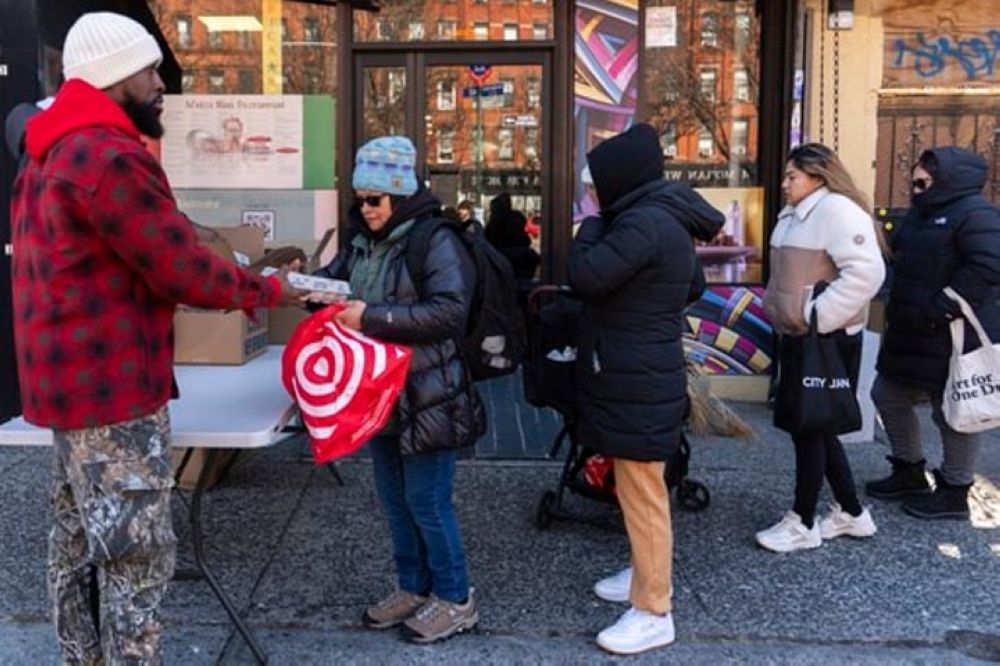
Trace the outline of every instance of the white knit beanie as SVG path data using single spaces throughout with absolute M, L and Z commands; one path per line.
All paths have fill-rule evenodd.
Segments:
M 74 23 L 67 34 L 62 53 L 65 80 L 80 79 L 99 89 L 104 89 L 122 81 L 151 65 L 158 65 L 162 60 L 162 53 L 154 37 L 139 23 L 123 15 L 110 12 L 85 13 Z

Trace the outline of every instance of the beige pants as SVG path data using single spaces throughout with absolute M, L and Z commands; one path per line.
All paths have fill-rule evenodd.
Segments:
M 642 462 L 615 458 L 614 469 L 618 500 L 622 509 L 630 543 L 633 573 L 629 600 L 635 608 L 649 612 L 661 614 L 671 613 L 672 581 L 672 532 L 669 496 L 664 477 L 665 462 Z

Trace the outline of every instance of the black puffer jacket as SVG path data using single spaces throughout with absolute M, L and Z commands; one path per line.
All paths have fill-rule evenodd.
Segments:
M 938 174 L 926 193 L 917 195 L 899 230 L 892 235 L 892 282 L 887 310 L 887 330 L 878 363 L 878 371 L 891 380 L 932 391 L 941 391 L 946 378 L 951 347 L 949 319 L 960 314 L 959 309 L 942 291 L 945 286 L 950 286 L 969 301 L 993 341 L 1000 339 L 1000 290 L 1000 212 L 981 195 L 987 176 L 987 164 L 980 156 L 959 148 L 947 147 L 932 150 L 939 164 Z M 971 328 L 966 326 L 965 340 L 974 347 L 975 336 Z
M 27 159 L 25 144 L 25 129 L 27 121 L 34 115 L 42 111 L 35 104 L 23 103 L 14 107 L 8 114 L 5 120 L 5 137 L 7 146 L 19 169 L 22 168 Z
M 400 432 L 401 452 L 408 454 L 471 446 L 485 430 L 486 422 L 483 406 L 461 357 L 456 341 L 464 335 L 475 278 L 475 269 L 470 256 L 453 231 L 442 229 L 432 236 L 424 270 L 424 282 L 419 288 L 413 283 L 405 262 L 405 243 L 399 243 L 387 260 L 389 264 L 385 280 L 385 303 L 368 303 L 362 321 L 362 332 L 374 338 L 404 344 L 412 348 L 413 354 L 404 390 L 400 393 L 396 410 Z M 398 208 L 382 233 L 386 234 L 393 228 L 411 219 L 418 225 L 440 215 L 440 202 L 425 190 L 421 190 Z M 316 275 L 346 280 L 362 249 L 347 242 L 334 260 Z M 371 233 L 353 214 L 356 233 Z
M 663 162 L 655 131 L 643 124 L 597 146 L 587 157 L 602 208 L 601 217 L 585 219 L 572 246 L 569 263 L 570 287 L 585 300 L 581 319 L 576 374 L 580 441 L 608 456 L 647 461 L 664 461 L 676 451 L 687 407 L 685 358 L 682 345 L 683 312 L 691 294 L 700 290 L 701 272 L 695 257 L 692 235 L 708 241 L 720 230 L 725 218 L 687 185 L 666 183 L 662 178 Z

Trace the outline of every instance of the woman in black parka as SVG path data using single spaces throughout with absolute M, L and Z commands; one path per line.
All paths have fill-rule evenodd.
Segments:
M 942 292 L 948 285 L 969 302 L 993 342 L 1000 338 L 1000 211 L 981 195 L 987 176 L 987 163 L 980 156 L 955 146 L 924 151 L 913 170 L 912 205 L 898 230 L 890 236 L 893 278 L 886 315 L 887 328 L 877 367 L 879 373 L 871 393 L 890 440 L 892 472 L 888 477 L 866 484 L 866 492 L 873 497 L 904 500 L 903 510 L 919 518 L 968 518 L 967 493 L 972 484 L 981 436 L 956 432 L 944 420 L 941 409 L 952 346 L 949 328 L 951 320 L 961 316 L 960 307 Z M 914 405 L 930 401 L 933 419 L 941 434 L 944 454 L 941 469 L 935 470 L 936 488 L 932 494 L 925 473 L 919 428 Z M 967 325 L 964 339 L 974 347 L 978 338 Z
M 632 607 L 615 624 L 598 634 L 597 644 L 611 652 L 630 654 L 669 644 L 674 637 L 671 609 L 672 541 L 668 493 L 664 479 L 665 463 L 679 446 L 681 426 L 687 410 L 686 363 L 682 345 L 683 313 L 696 281 L 701 285 L 692 236 L 705 240 L 715 237 L 725 218 L 688 186 L 663 181 L 663 158 L 655 129 L 642 123 L 598 145 L 586 156 L 601 208 L 601 216 L 585 219 L 572 245 L 568 270 L 571 288 L 584 300 L 576 370 L 580 442 L 614 459 L 615 484 L 630 540 L 633 568 L 595 586 L 599 596 L 604 583 L 628 583 Z

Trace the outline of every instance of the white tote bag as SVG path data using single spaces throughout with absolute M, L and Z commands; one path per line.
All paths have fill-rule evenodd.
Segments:
M 946 287 L 943 292 L 959 304 L 964 317 L 951 320 L 950 327 L 953 349 L 950 361 L 949 373 L 944 392 L 942 409 L 947 423 L 956 431 L 966 433 L 976 433 L 1000 426 L 1000 346 L 992 343 L 968 303 L 950 287 Z M 964 355 L 964 321 L 968 321 L 979 337 L 980 346 Z

